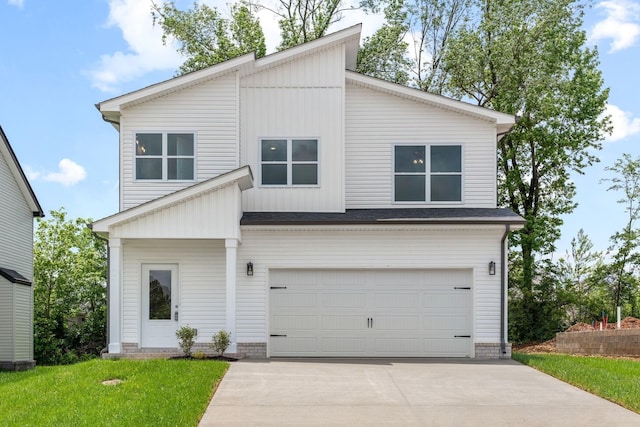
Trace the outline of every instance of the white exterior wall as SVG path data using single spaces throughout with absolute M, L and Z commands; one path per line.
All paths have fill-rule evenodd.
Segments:
M 14 361 L 13 348 L 14 350 L 14 324 L 13 293 L 14 285 L 8 281 L 3 277 L 0 276 L 0 361 Z
M 344 134 L 343 113 L 344 91 L 344 71 L 345 67 L 343 46 L 339 46 L 242 78 L 240 84 L 241 152 L 240 163 L 250 165 L 255 177 L 255 188 L 248 191 L 243 195 L 243 207 L 245 211 L 328 211 L 339 212 L 344 210 Z M 317 138 L 319 142 L 319 186 L 288 188 L 261 187 L 260 142 L 261 138 Z
M 210 238 L 240 238 L 238 225 L 242 214 L 240 207 L 241 201 L 241 190 L 235 182 L 224 187 L 189 199 L 183 202 L 169 206 L 144 216 L 139 216 L 129 221 L 113 226 L 110 230 L 110 238 L 148 238 L 152 239 L 165 238 L 193 238 L 197 239 Z
M 367 88 L 349 82 L 346 87 L 346 209 L 428 207 L 473 207 L 496 208 L 496 129 L 493 123 L 420 103 Z M 454 203 L 393 203 L 393 185 L 394 166 L 393 161 L 393 147 L 397 144 L 460 144 L 463 148 L 463 201 Z
M 120 143 L 121 156 L 120 197 L 120 210 L 124 210 L 192 185 L 194 181 L 180 182 L 156 182 L 134 181 L 135 166 L 134 161 L 134 132 L 176 132 L 195 133 L 196 157 L 195 181 L 199 182 L 238 168 L 237 75 L 233 73 L 210 81 L 154 100 L 124 109 L 121 118 Z
M 0 223 L 0 266 L 14 270 L 29 280 L 33 281 L 33 214 L 17 184 L 13 175 L 9 169 L 6 159 L 0 154 Z M 32 287 L 11 283 L 0 276 L 0 360 L 7 361 L 33 360 L 33 318 Z
M 212 334 L 225 327 L 225 251 L 224 240 L 125 240 L 123 244 L 124 259 L 122 297 L 122 343 L 140 343 L 139 336 L 141 317 L 141 279 L 143 263 L 170 264 L 178 264 L 178 279 L 179 318 L 178 327 L 188 325 L 198 329 L 197 342 L 210 343 Z
M 300 231 L 275 226 L 269 230 L 246 225 L 242 228 L 243 240 L 238 252 L 238 303 L 237 320 L 238 342 L 264 342 L 268 340 L 267 312 L 269 293 L 269 284 L 267 273 L 269 269 L 396 269 L 461 268 L 474 270 L 473 296 L 474 318 L 474 343 L 500 343 L 500 275 L 490 276 L 487 271 L 490 260 L 496 262 L 496 271 L 500 272 L 500 241 L 504 231 L 503 226 L 417 226 L 413 227 L 391 226 L 385 228 L 361 226 L 353 227 L 336 227 L 333 231 L 310 227 Z M 248 277 L 242 273 L 250 260 L 254 266 L 254 276 Z

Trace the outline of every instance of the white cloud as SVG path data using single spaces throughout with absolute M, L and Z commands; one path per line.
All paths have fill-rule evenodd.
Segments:
M 83 166 L 80 165 L 69 159 L 63 158 L 59 163 L 59 172 L 53 172 L 42 175 L 42 179 L 46 181 L 55 182 L 59 183 L 65 186 L 72 186 L 85 179 L 87 174 Z M 36 173 L 34 179 L 41 174 Z
M 35 180 L 40 176 L 40 172 L 36 171 L 28 165 L 27 164 L 24 168 L 24 171 L 29 181 Z
M 613 0 L 600 2 L 597 7 L 605 10 L 606 18 L 595 25 L 590 36 L 594 42 L 604 39 L 612 39 L 609 51 L 611 53 L 625 49 L 633 46 L 640 37 L 640 3 L 629 0 Z
M 22 8 L 24 4 L 24 0 L 8 0 L 8 4 L 11 5 L 18 6 L 16 7 Z
M 632 135 L 640 133 L 640 117 L 633 117 L 633 113 L 626 112 L 614 105 L 608 104 L 605 111 L 605 114 L 610 116 L 613 129 L 612 135 L 607 138 L 608 141 L 617 141 Z
M 110 10 L 108 19 L 107 26 L 119 28 L 128 47 L 126 52 L 119 51 L 101 56 L 99 63 L 95 68 L 86 72 L 89 76 L 94 87 L 106 92 L 116 91 L 119 85 L 137 78 L 149 72 L 160 70 L 176 70 L 183 60 L 170 43 L 162 44 L 162 30 L 157 26 L 153 26 L 151 12 L 151 0 L 108 0 Z

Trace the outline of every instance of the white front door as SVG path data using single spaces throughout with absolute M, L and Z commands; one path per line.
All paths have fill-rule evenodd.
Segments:
M 178 327 L 179 312 L 178 297 L 178 267 L 174 264 L 142 264 L 142 298 L 141 347 L 145 348 L 152 347 L 172 348 L 177 346 L 177 339 L 175 334 Z

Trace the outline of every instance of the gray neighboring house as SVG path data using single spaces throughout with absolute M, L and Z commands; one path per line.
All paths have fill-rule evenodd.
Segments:
M 0 370 L 25 370 L 35 366 L 33 347 L 33 230 L 33 217 L 43 217 L 44 213 L 14 153 L 4 132 L 0 126 L 0 201 L 0 275 Z

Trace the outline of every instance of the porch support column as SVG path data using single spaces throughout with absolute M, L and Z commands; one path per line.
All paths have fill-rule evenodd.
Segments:
M 121 243 L 121 239 L 112 237 L 109 241 L 109 273 L 108 304 L 109 316 L 108 353 L 121 353 L 121 282 L 122 284 L 121 276 L 122 256 Z
M 238 239 L 225 239 L 226 257 L 226 331 L 230 333 L 231 343 L 227 350 L 230 353 L 237 353 L 236 314 L 236 299 L 237 277 L 237 255 Z

